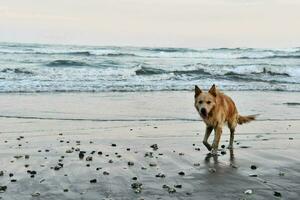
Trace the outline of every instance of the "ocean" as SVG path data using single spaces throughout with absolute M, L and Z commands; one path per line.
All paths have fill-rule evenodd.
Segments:
M 273 91 L 300 91 L 300 47 L 271 49 L 253 48 L 215 48 L 207 49 L 134 47 L 94 46 L 60 45 L 5 43 L 0 43 L 0 93 L 25 93 L 48 92 L 101 92 L 118 91 L 122 92 L 151 91 L 176 91 L 193 90 L 195 83 L 204 89 L 208 89 L 213 83 L 223 90 L 234 91 L 250 91 L 254 90 Z

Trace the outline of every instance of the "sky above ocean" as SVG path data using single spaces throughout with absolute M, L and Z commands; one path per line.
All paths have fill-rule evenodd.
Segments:
M 43 43 L 58 44 L 73 44 L 131 46 L 154 46 L 177 47 L 189 47 L 193 48 L 200 47 L 294 47 L 300 46 L 300 0 L 186 0 L 109 0 L 45 0 L 41 1 L 35 0 L 20 1 L 16 0 L 0 0 L 0 42 L 7 42 Z

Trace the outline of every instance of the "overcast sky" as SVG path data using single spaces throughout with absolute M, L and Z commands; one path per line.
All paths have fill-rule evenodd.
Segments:
M 0 0 L 0 41 L 5 42 L 53 43 L 74 44 L 105 45 L 158 46 L 187 47 L 291 47 L 300 46 L 300 0 Z

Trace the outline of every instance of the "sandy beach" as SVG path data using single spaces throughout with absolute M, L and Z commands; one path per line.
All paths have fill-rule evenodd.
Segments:
M 175 92 L 138 92 L 76 93 L 0 94 L 0 199 L 8 200 L 17 199 L 164 199 L 279 199 L 298 199 L 300 194 L 300 154 L 300 92 L 225 92 L 235 100 L 240 113 L 244 115 L 260 114 L 256 122 L 237 127 L 235 146 L 233 152 L 225 148 L 219 152 L 219 156 L 211 157 L 202 143 L 205 127 L 193 106 L 193 92 Z M 229 131 L 225 128 L 220 144 L 228 146 Z

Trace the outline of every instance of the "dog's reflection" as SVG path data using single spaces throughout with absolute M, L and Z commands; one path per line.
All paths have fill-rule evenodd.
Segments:
M 208 153 L 205 158 L 205 162 L 206 164 L 210 163 L 210 162 L 212 159 L 215 165 L 218 164 L 218 157 L 221 155 L 216 154 Z M 229 149 L 229 154 L 230 152 L 229 156 L 231 157 L 229 157 L 230 165 L 234 166 L 235 164 L 234 150 L 233 149 Z

